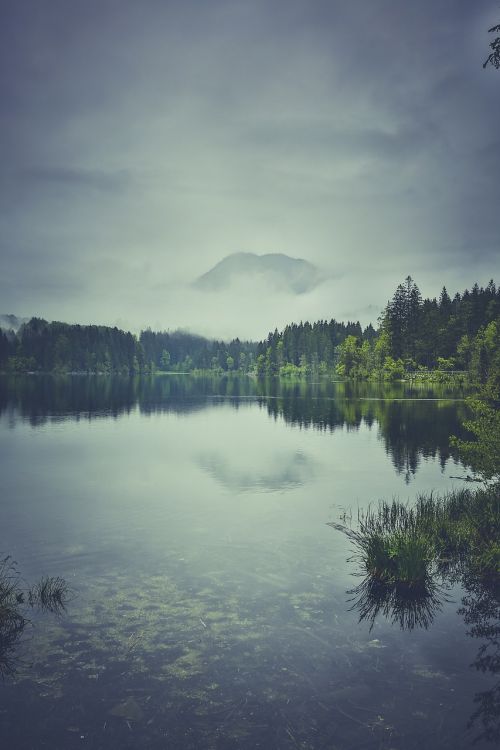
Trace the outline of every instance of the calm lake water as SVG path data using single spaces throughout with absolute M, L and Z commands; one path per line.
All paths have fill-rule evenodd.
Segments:
M 27 583 L 44 574 L 64 577 L 72 587 L 71 601 L 62 617 L 36 612 L 13 654 L 15 673 L 0 680 L 0 748 L 184 749 L 285 748 L 306 750 L 470 748 L 482 732 L 482 713 L 468 726 L 495 686 L 493 675 L 475 668 L 482 639 L 471 636 L 459 610 L 464 591 L 449 589 L 431 627 L 404 631 L 381 615 L 372 628 L 352 610 L 347 591 L 358 584 L 347 538 L 325 524 L 382 498 L 414 499 L 419 492 L 462 487 L 465 471 L 450 452 L 447 436 L 458 433 L 465 410 L 462 394 L 442 390 L 347 385 L 342 383 L 302 384 L 165 375 L 142 380 L 94 377 L 0 379 L 0 553 L 13 555 Z M 481 738 L 475 747 L 493 747 Z

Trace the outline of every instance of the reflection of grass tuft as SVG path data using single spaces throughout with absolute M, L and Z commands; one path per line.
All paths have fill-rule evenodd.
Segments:
M 359 610 L 361 619 L 367 619 L 372 623 L 379 612 L 406 628 L 429 625 L 442 602 L 442 584 L 456 582 L 465 576 L 474 578 L 488 586 L 498 585 L 500 571 L 500 483 L 480 490 L 458 490 L 441 497 L 430 494 L 420 496 L 412 507 L 396 501 L 382 502 L 375 508 L 359 512 L 357 528 L 334 523 L 328 524 L 347 535 L 354 544 L 355 552 L 353 557 L 360 565 L 359 575 L 365 576 L 363 582 L 352 590 L 354 606 Z
M 65 580 L 59 577 L 44 577 L 28 591 L 28 598 L 30 606 L 38 606 L 42 609 L 55 613 L 59 613 L 64 610 L 68 599 L 68 586 Z

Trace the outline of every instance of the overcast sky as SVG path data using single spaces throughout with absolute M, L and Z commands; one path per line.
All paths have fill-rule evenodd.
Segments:
M 184 328 L 220 336 L 264 337 L 270 329 L 305 318 L 375 319 L 398 283 L 410 273 L 425 296 L 438 295 L 444 283 L 451 293 L 494 278 L 500 284 L 500 71 L 482 68 L 492 36 L 487 29 L 500 21 L 500 3 L 492 0 L 104 0 L 4 0 L 0 28 L 0 313 L 131 327 Z M 211 294 L 193 290 L 189 284 L 226 255 L 239 251 L 278 252 L 313 262 L 326 279 L 313 293 L 294 296 L 245 283 L 225 293 Z

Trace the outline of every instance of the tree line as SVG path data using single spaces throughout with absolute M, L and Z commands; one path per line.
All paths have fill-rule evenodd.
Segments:
M 466 289 L 462 294 L 456 293 L 452 300 L 444 286 L 439 298 L 423 299 L 416 283 L 408 276 L 403 284 L 398 285 L 393 297 L 387 304 L 379 320 L 379 326 L 376 336 L 369 339 L 357 336 L 347 337 L 338 350 L 337 374 L 348 377 L 377 377 L 385 379 L 395 379 L 432 370 L 443 372 L 465 371 L 476 382 L 484 382 L 500 349 L 500 291 L 491 280 L 485 289 L 475 284 L 470 291 Z
M 316 371 L 326 373 L 337 364 L 340 345 L 349 337 L 358 341 L 372 341 L 377 335 L 371 324 L 363 331 L 359 322 L 342 323 L 333 319 L 329 321 L 319 321 L 312 324 L 306 321 L 305 323 L 287 325 L 282 332 L 275 331 L 269 334 L 266 340 L 259 343 L 257 347 L 256 372 L 259 375 L 306 375 Z
M 114 327 L 91 325 L 75 325 L 59 322 L 49 322 L 40 318 L 33 318 L 16 332 L 0 330 L 0 370 L 11 372 L 97 373 L 130 375 L 137 374 L 149 374 L 158 370 L 183 372 L 198 369 L 210 369 L 217 372 L 237 370 L 247 372 L 253 369 L 257 344 L 236 339 L 228 343 L 209 340 L 203 337 L 183 332 L 153 332 L 149 329 L 141 332 L 139 337 Z
M 257 344 L 253 342 L 241 341 L 237 338 L 227 343 L 223 341 L 210 340 L 201 336 L 181 331 L 169 332 L 154 332 L 150 328 L 141 332 L 139 342 L 142 347 L 146 361 L 153 363 L 154 369 L 184 372 L 195 370 L 210 370 L 216 372 L 225 372 L 238 371 L 244 373 L 253 371 L 254 367 Z
M 474 381 L 485 382 L 498 358 L 500 335 L 500 291 L 492 281 L 484 288 L 477 285 L 451 298 L 444 286 L 438 299 L 423 299 L 417 284 L 409 276 L 398 287 L 379 318 L 377 330 L 371 324 L 363 329 L 359 322 L 320 321 L 294 323 L 270 333 L 262 342 L 241 341 L 237 338 L 229 342 L 211 340 L 191 333 L 143 330 L 138 337 L 115 327 L 73 325 L 33 318 L 15 333 L 0 331 L 0 370 L 12 372 L 38 371 L 47 372 L 88 372 L 132 374 L 166 371 L 187 372 L 196 370 L 251 373 L 261 376 L 303 376 L 327 374 L 348 378 L 393 380 L 410 376 L 417 377 L 431 370 L 446 373 L 466 372 Z
M 339 323 L 334 320 L 289 325 L 281 333 L 276 330 L 258 345 L 255 371 L 260 375 L 305 375 L 329 373 L 348 378 L 393 380 L 410 376 L 417 377 L 431 371 L 442 373 L 466 372 L 474 381 L 484 382 L 500 349 L 500 291 L 491 280 L 485 289 L 477 284 L 451 298 L 444 286 L 439 297 L 423 299 L 420 290 L 409 275 L 397 288 L 380 316 L 377 331 L 370 324 L 363 331 L 359 323 Z
M 60 322 L 49 322 L 40 318 L 32 318 L 29 322 L 23 325 L 15 335 L 13 331 L 0 333 L 0 367 L 10 372 L 40 371 L 45 372 L 93 372 L 129 374 L 144 371 L 147 365 L 143 351 L 136 337 L 131 333 L 122 331 L 115 327 L 73 325 Z

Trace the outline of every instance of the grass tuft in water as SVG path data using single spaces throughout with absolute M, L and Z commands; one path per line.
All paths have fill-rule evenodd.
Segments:
M 395 584 L 401 588 L 416 589 L 428 587 L 430 579 L 436 574 L 456 578 L 472 566 L 477 575 L 493 578 L 500 576 L 500 483 L 480 490 L 473 491 L 462 489 L 437 498 L 433 493 L 419 496 L 413 507 L 397 501 L 379 503 L 378 507 L 359 512 L 357 528 L 335 523 L 328 524 L 350 537 L 355 549 L 354 558 L 360 563 L 361 573 L 382 584 Z
M 15 562 L 9 555 L 0 560 L 0 675 L 12 674 L 15 670 L 16 662 L 13 653 L 29 621 L 25 614 L 27 607 L 36 607 L 59 615 L 65 609 L 69 596 L 69 588 L 64 579 L 57 577 L 45 577 L 32 587 L 26 590 Z

